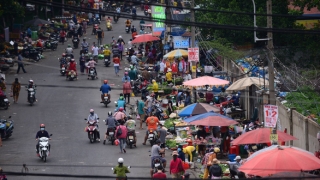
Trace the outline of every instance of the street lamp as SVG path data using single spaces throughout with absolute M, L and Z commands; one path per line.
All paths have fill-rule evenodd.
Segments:
M 256 1 L 252 0 L 254 11 L 254 40 L 255 42 L 260 41 L 266 41 L 271 40 L 269 38 L 261 39 L 257 38 L 256 35 L 256 27 L 257 29 L 256 20 L 256 9 L 255 2 Z

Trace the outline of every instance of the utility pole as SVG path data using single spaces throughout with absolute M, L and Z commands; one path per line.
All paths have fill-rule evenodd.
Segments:
M 191 15 L 190 19 L 193 24 L 195 22 L 195 13 L 194 9 L 195 5 L 194 0 L 191 0 Z M 191 27 L 191 47 L 194 48 L 195 46 L 195 26 L 193 25 Z M 196 72 L 192 72 L 192 78 L 196 78 Z M 192 61 L 192 66 L 197 66 L 196 65 L 196 62 Z M 190 68 L 192 71 L 192 67 Z
M 274 71 L 273 60 L 273 56 L 272 51 L 274 47 L 273 46 L 273 33 L 269 31 L 268 34 L 268 55 L 268 65 L 269 83 L 269 104 L 272 105 L 276 105 L 275 93 L 274 84 Z M 267 27 L 271 29 L 273 27 L 272 22 L 272 16 L 269 15 L 272 15 L 272 0 L 267 0 L 267 14 L 270 16 L 267 16 Z

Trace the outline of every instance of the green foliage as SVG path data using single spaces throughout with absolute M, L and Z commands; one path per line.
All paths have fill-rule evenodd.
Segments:
M 308 87 L 302 87 L 296 92 L 290 92 L 286 97 L 287 103 L 283 104 L 286 106 L 290 108 L 295 107 L 298 112 L 306 116 L 310 115 L 307 111 L 307 110 L 311 112 L 310 113 L 315 115 L 318 119 L 320 111 L 319 103 L 320 101 L 320 96 L 310 88 Z
M 225 58 L 231 60 L 235 60 L 244 57 L 244 53 L 239 51 L 236 51 L 231 48 L 231 44 L 225 41 L 225 39 L 219 39 L 215 41 L 204 41 L 199 43 L 200 47 L 202 46 L 209 47 L 210 47 L 217 50 L 219 55 L 220 55 Z M 220 43 L 221 42 L 223 43 Z
M 2 16 L 6 24 L 6 26 L 9 26 L 13 24 L 13 18 L 17 18 L 24 17 L 25 13 L 25 10 L 23 6 L 19 4 L 16 0 L 0 0 L 0 16 Z
M 166 140 L 166 146 L 169 148 L 176 148 L 177 146 L 176 145 L 176 141 L 174 140 Z
M 303 10 L 305 6 L 306 8 L 307 6 L 308 11 L 309 10 L 314 7 L 317 7 L 319 10 L 320 6 L 320 0 L 293 0 L 293 5 L 300 7 L 300 10 Z

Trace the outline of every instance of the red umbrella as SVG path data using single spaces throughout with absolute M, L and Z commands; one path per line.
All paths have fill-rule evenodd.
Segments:
M 244 164 L 240 166 L 239 170 L 247 174 L 251 175 L 262 176 L 260 177 L 269 176 L 281 172 L 307 171 L 315 170 L 316 169 L 320 169 L 320 159 L 314 156 L 314 154 L 299 148 L 286 146 L 278 146 L 274 145 L 267 148 L 254 153 L 247 160 Z
M 202 114 L 190 117 L 186 119 L 184 119 L 184 121 L 192 125 L 213 126 L 229 126 L 231 125 L 238 124 L 238 122 L 230 118 L 217 113 L 212 112 L 208 112 Z
M 241 135 L 231 142 L 234 145 L 249 144 L 253 144 L 266 143 L 271 142 L 270 140 L 270 136 L 271 132 L 270 128 L 258 128 L 260 129 L 256 129 Z M 278 140 L 283 142 L 293 140 L 299 140 L 293 136 L 290 135 L 285 133 L 278 130 L 277 129 L 278 139 Z
M 133 44 L 136 43 L 141 43 L 150 41 L 154 41 L 161 40 L 157 37 L 153 36 L 150 34 L 143 34 L 145 35 L 137 36 L 136 37 L 132 42 Z

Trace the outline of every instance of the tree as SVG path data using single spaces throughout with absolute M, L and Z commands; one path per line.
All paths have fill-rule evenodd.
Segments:
M 312 8 L 317 7 L 320 11 L 320 0 L 293 0 L 293 5 L 296 6 L 300 7 L 301 12 L 304 8 L 305 7 L 307 7 L 308 11 L 309 10 Z
M 15 18 L 24 17 L 24 7 L 19 4 L 16 0 L 0 0 L 0 16 L 2 16 L 3 23 L 3 27 L 12 27 L 13 23 L 14 25 L 14 20 Z

